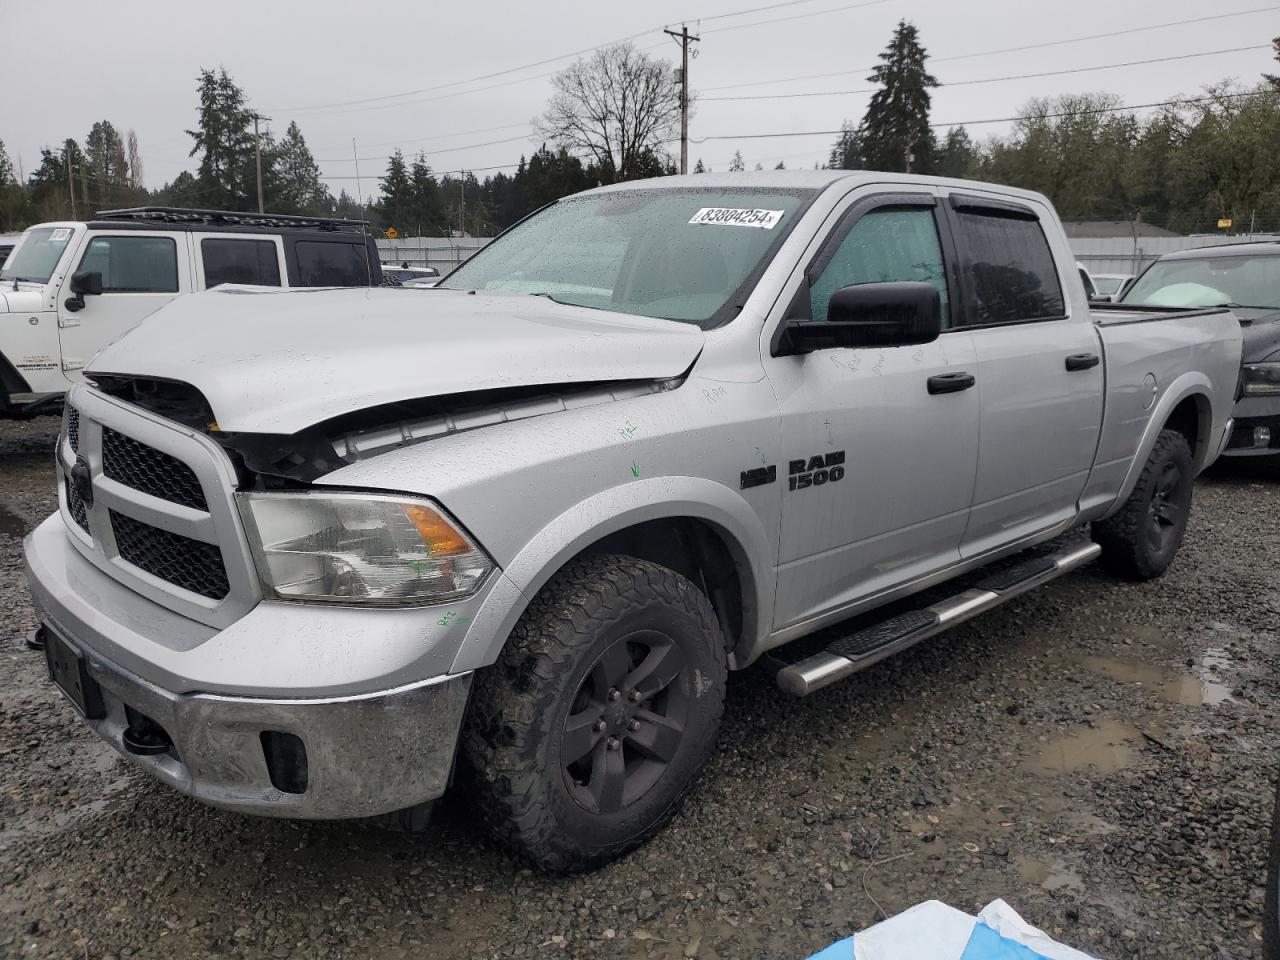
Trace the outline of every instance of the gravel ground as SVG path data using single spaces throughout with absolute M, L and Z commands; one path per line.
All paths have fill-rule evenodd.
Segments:
M 1248 958 L 1260 956 L 1260 913 L 1271 782 L 1280 764 L 1279 657 L 1275 625 L 1280 614 L 1280 482 L 1233 463 L 1198 482 L 1192 530 L 1172 572 L 1150 585 L 1121 584 L 1087 568 L 801 702 L 780 695 L 762 667 L 732 678 L 718 757 L 682 814 L 650 845 L 594 875 L 565 879 L 534 874 L 486 840 L 459 797 L 447 798 L 424 835 L 396 835 L 365 824 L 283 822 L 242 817 L 206 808 L 139 774 L 86 731 L 46 680 L 43 662 L 17 639 L 35 623 L 20 562 L 20 535 L 55 505 L 49 461 L 56 420 L 0 425 L 0 957 L 385 957 L 796 958 L 920 901 L 936 898 L 969 911 L 1001 896 L 1032 922 L 1098 957 Z

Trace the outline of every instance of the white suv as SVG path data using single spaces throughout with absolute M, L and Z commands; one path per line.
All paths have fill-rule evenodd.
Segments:
M 47 223 L 28 228 L 0 271 L 0 417 L 21 417 L 55 409 L 93 354 L 179 295 L 229 283 L 279 287 L 341 287 L 379 285 L 383 278 L 376 247 L 360 221 L 148 207 L 98 213 L 96 221 Z

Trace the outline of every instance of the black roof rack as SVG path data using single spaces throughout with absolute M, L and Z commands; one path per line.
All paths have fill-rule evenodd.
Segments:
M 98 211 L 96 217 L 101 220 L 252 227 L 331 230 L 348 229 L 362 230 L 368 227 L 368 221 L 281 214 L 223 211 L 155 206 L 144 206 L 114 210 Z

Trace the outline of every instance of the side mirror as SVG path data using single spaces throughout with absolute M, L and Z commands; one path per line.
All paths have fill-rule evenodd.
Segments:
M 73 274 L 70 281 L 70 288 L 72 293 L 82 297 L 86 295 L 101 295 L 103 290 L 102 273 L 97 271 L 81 271 Z
M 64 301 L 65 307 L 72 312 L 77 312 L 87 306 L 84 299 L 85 295 L 101 295 L 103 288 L 101 271 L 81 271 L 71 275 L 69 286 L 73 296 Z
M 786 323 L 776 356 L 805 354 L 815 350 L 842 347 L 887 347 L 923 344 L 936 340 L 941 334 L 941 300 L 938 288 L 929 282 L 895 281 L 851 285 L 835 291 L 830 298 L 826 320 L 793 320 Z

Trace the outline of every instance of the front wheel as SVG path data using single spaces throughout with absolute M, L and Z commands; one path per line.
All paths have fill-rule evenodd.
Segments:
M 516 627 L 496 665 L 478 675 L 464 736 L 466 758 L 482 813 L 500 837 L 542 868 L 559 871 L 588 869 L 631 850 L 653 836 L 674 814 L 712 751 L 722 712 L 727 669 L 724 639 L 709 600 L 689 580 L 662 566 L 624 556 L 591 556 L 574 562 L 542 590 Z
M 1167 429 L 1161 431 L 1132 493 L 1118 512 L 1092 526 L 1093 539 L 1103 548 L 1102 563 L 1111 572 L 1130 579 L 1144 580 L 1158 577 L 1166 571 L 1181 545 L 1190 515 L 1194 477 L 1192 456 L 1186 438 L 1177 431 Z

